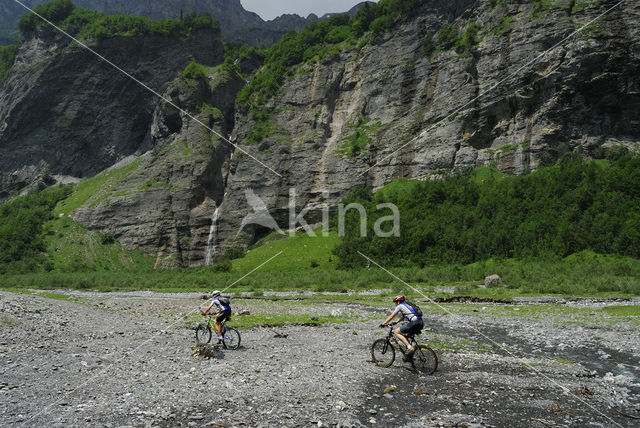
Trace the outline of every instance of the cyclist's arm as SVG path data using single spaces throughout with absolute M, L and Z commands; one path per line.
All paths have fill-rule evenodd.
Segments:
M 209 313 L 210 310 L 212 306 L 213 305 L 209 305 L 205 311 L 202 313 Z
M 381 325 L 382 326 L 386 325 L 394 318 L 397 313 L 397 312 L 394 311 L 394 312 L 390 314 L 387 318 Z

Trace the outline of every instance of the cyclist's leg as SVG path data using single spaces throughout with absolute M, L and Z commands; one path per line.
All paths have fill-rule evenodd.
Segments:
M 223 330 L 223 323 L 228 319 L 228 315 L 229 315 L 227 311 L 224 311 L 221 313 L 216 317 L 214 327 L 216 332 L 218 336 L 218 343 L 220 343 L 221 338 L 222 340 L 223 333 L 222 328 Z
M 214 321 L 214 329 L 216 333 L 219 338 L 222 336 L 221 329 L 222 318 L 221 315 L 218 315 Z
M 400 328 L 396 329 L 395 334 L 398 339 L 400 339 L 407 349 L 411 348 L 411 353 L 414 349 L 409 342 L 407 338 L 408 335 L 413 334 L 413 332 L 418 326 L 422 324 L 422 321 L 418 319 L 414 319 L 413 321 L 407 323 L 403 323 L 403 324 Z
M 408 349 L 410 345 L 409 342 L 404 334 L 403 329 L 405 329 L 406 325 L 408 325 L 409 324 L 405 323 L 400 327 L 394 330 L 394 334 L 405 346 Z

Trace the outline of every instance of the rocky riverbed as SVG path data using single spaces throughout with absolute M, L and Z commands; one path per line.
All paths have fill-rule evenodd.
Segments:
M 14 427 L 48 426 L 161 427 L 186 426 L 361 426 L 454 427 L 637 426 L 640 416 L 640 345 L 637 316 L 602 311 L 603 306 L 636 303 L 592 301 L 570 302 L 521 300 L 513 304 L 459 303 L 438 307 L 422 303 L 428 327 L 421 339 L 436 349 L 441 362 L 434 376 L 417 377 L 399 360 L 389 369 L 380 369 L 370 363 L 369 345 L 383 334 L 376 326 L 390 309 L 366 296 L 346 301 L 233 299 L 235 312 L 248 311 L 251 315 L 237 316 L 231 323 L 241 325 L 251 316 L 265 318 L 268 314 L 317 317 L 333 314 L 333 321 L 319 326 L 288 324 L 276 327 L 241 328 L 242 346 L 234 351 L 216 348 L 214 359 L 193 355 L 195 317 L 187 316 L 207 306 L 198 294 L 119 293 L 115 294 L 63 292 L 59 296 L 0 293 L 0 425 Z

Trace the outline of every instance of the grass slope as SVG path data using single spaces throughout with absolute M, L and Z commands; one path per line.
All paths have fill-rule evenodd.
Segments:
M 109 236 L 89 231 L 68 217 L 61 217 L 50 221 L 44 225 L 44 231 L 46 250 L 49 259 L 55 272 L 62 272 L 113 271 L 122 270 L 126 271 L 151 269 L 153 265 L 153 259 L 144 255 L 141 251 L 130 251 L 123 248 L 118 241 Z
M 341 241 L 336 231 L 331 231 L 326 237 L 322 235 L 322 229 L 314 230 L 316 237 L 312 237 L 305 233 L 299 233 L 292 237 L 278 239 L 281 235 L 273 234 L 269 235 L 260 245 L 249 250 L 244 258 L 233 260 L 233 272 L 247 272 L 281 252 L 283 252 L 260 270 L 264 272 L 282 272 L 303 271 L 313 269 L 328 271 L 335 270 L 336 262 L 336 257 L 332 255 L 332 250 Z

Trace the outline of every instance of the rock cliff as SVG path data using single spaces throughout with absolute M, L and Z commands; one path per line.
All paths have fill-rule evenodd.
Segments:
M 221 215 L 219 209 L 224 199 L 229 173 L 229 161 L 234 147 L 226 140 L 234 124 L 235 94 L 245 85 L 242 74 L 249 74 L 260 65 L 255 58 L 249 57 L 238 63 L 237 72 L 232 72 L 223 66 L 211 67 L 208 79 L 188 79 L 179 77 L 172 81 L 163 96 L 164 100 L 157 105 L 150 130 L 151 151 L 135 159 L 131 157 L 111 168 L 124 168 L 129 171 L 124 179 L 101 191 L 71 216 L 92 230 L 97 230 L 115 237 L 128 248 L 141 248 L 156 255 L 156 267 L 167 267 L 201 265 L 210 261 L 217 241 L 214 219 Z M 128 162 L 136 163 L 129 167 Z
M 83 178 L 94 175 L 125 157 L 146 152 L 152 148 L 149 127 L 158 98 L 147 90 L 88 51 L 70 43 L 67 38 L 41 26 L 39 33 L 21 44 L 11 76 L 0 89 L 0 186 L 3 196 L 28 184 L 47 166 L 51 173 Z M 216 64 L 222 60 L 222 43 L 218 31 L 201 31 L 186 40 L 170 37 L 110 38 L 96 47 L 98 53 L 155 90 L 162 92 L 165 84 L 187 65 L 192 57 L 205 64 Z
M 319 208 L 324 202 L 333 206 L 354 188 L 365 184 L 376 189 L 398 177 L 425 180 L 448 171 L 492 165 L 507 173 L 523 174 L 558 158 L 564 151 L 581 150 L 585 156 L 598 157 L 609 147 L 622 145 L 637 151 L 640 141 L 640 99 L 638 3 L 629 3 L 625 9 L 615 9 L 587 31 L 562 43 L 574 30 L 593 19 L 616 2 L 593 2 L 577 12 L 573 2 L 555 2 L 560 6 L 535 16 L 529 1 L 500 2 L 493 10 L 476 1 L 433 1 L 393 31 L 360 51 L 349 49 L 320 64 L 303 65 L 269 104 L 278 133 L 245 149 L 283 176 L 275 175 L 246 156 L 234 156 L 222 211 L 235 213 L 231 216 L 222 216 L 218 227 L 221 237 L 236 236 L 243 218 L 250 210 L 242 190 L 249 187 L 265 201 L 272 212 L 287 224 L 290 187 L 297 189 L 296 214 L 309 205 L 308 223 L 320 218 Z M 485 30 L 481 42 L 466 54 L 448 50 L 425 55 L 425 37 L 456 21 L 462 27 L 472 19 Z M 240 111 L 233 135 L 236 141 L 243 142 L 256 124 L 249 113 Z M 360 150 L 355 150 L 349 138 L 364 132 L 371 141 Z M 260 230 L 250 229 L 244 231 L 252 241 Z M 506 21 L 510 24 L 506 29 L 499 26 Z
M 219 67 L 210 68 L 209 79 L 187 83 L 178 79 L 167 88 L 166 95 L 187 111 L 196 112 L 195 118 L 230 139 L 262 163 L 255 160 L 220 139 L 192 118 L 162 103 L 153 100 L 112 119 L 109 115 L 121 114 L 107 107 L 102 114 L 91 105 L 112 106 L 119 89 L 133 83 L 63 77 L 62 66 L 73 68 L 91 61 L 73 52 L 42 62 L 49 65 L 42 70 L 32 65 L 40 62 L 27 58 L 37 56 L 47 58 L 55 49 L 39 40 L 20 51 L 26 71 L 13 75 L 0 95 L 2 152 L 14 156 L 3 165 L 3 172 L 12 161 L 39 169 L 21 159 L 35 150 L 25 142 L 28 135 L 41 141 L 58 137 L 56 148 L 69 141 L 68 135 L 93 135 L 87 151 L 76 145 L 68 158 L 43 148 L 39 157 L 69 175 L 89 175 L 127 155 L 150 151 L 136 160 L 136 169 L 107 192 L 73 213 L 74 218 L 91 229 L 111 234 L 126 245 L 157 254 L 157 266 L 204 265 L 212 254 L 236 245 L 245 245 L 268 231 L 254 224 L 242 229 L 242 219 L 252 211 L 245 194 L 247 188 L 260 198 L 285 230 L 289 219 L 290 189 L 296 189 L 296 214 L 306 207 L 308 224 L 320 220 L 322 204 L 333 206 L 357 186 L 367 185 L 377 189 L 396 178 L 428 179 L 448 172 L 493 164 L 506 173 L 521 174 L 553 161 L 566 151 L 580 151 L 586 157 L 600 157 L 613 145 L 637 150 L 640 144 L 639 5 L 630 1 L 622 8 L 615 8 L 585 31 L 572 37 L 573 31 L 592 20 L 617 2 L 598 0 L 577 4 L 573 0 L 557 0 L 556 6 L 537 10 L 535 1 L 434 0 L 401 21 L 394 30 L 363 46 L 349 46 L 323 61 L 295 66 L 277 96 L 268 101 L 270 136 L 248 145 L 248 137 L 259 124 L 249 110 L 235 107 L 234 97 L 260 64 L 253 58 L 241 63 L 241 73 L 230 73 Z M 476 26 L 478 38 L 457 50 L 441 43 L 430 45 L 446 26 Z M 60 84 L 63 89 L 43 97 L 34 97 L 31 104 L 16 103 L 19 88 L 44 88 Z M 99 132 L 95 123 L 78 122 L 81 110 L 109 125 L 109 132 Z M 82 103 L 63 102 L 63 90 L 87 98 Z M 130 56 L 116 49 L 108 53 L 126 64 Z M 104 162 L 90 165 L 85 159 L 91 153 Z M 109 87 L 95 104 L 97 88 Z M 130 117 L 143 108 L 147 115 Z M 38 99 L 55 100 L 45 106 Z M 13 183 L 3 175 L 3 186 Z M 101 75 L 97 63 L 90 69 Z

